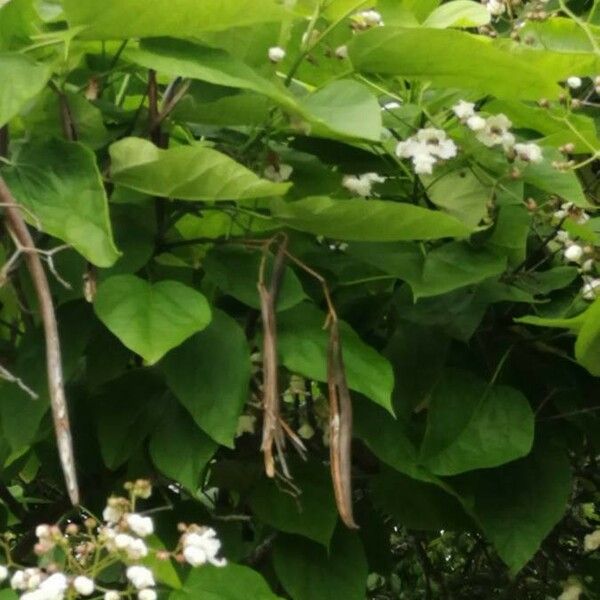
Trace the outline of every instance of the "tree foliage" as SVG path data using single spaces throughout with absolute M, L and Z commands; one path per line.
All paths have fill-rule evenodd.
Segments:
M 600 146 L 600 4 L 591 0 L 141 0 L 0 0 L 0 198 L 4 224 L 0 249 L 0 525 L 10 533 L 2 542 L 20 565 L 38 564 L 32 532 L 39 523 L 83 523 L 129 480 L 150 479 L 157 490 L 145 509 L 158 511 L 155 546 L 172 548 L 174 525 L 198 521 L 217 530 L 228 564 L 188 572 L 179 561 L 156 562 L 161 598 L 336 600 L 356 599 L 600 597 L 598 452 L 600 431 L 597 377 L 600 373 L 600 218 L 596 216 Z M 108 568 L 93 575 L 121 587 L 124 581 Z

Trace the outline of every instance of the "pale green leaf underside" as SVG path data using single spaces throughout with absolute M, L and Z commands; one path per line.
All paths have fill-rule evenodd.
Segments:
M 471 230 L 455 218 L 442 212 L 430 210 L 409 204 L 380 200 L 365 201 L 360 199 L 338 200 L 323 196 L 315 196 L 292 202 L 278 202 L 273 205 L 272 210 L 276 219 L 294 229 L 311 233 L 349 241 L 401 241 L 437 239 L 447 237 L 463 237 L 468 235 Z

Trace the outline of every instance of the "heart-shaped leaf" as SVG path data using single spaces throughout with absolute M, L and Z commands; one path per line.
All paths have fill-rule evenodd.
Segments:
M 154 284 L 132 275 L 123 275 L 109 278 L 99 287 L 95 302 L 95 311 L 104 324 L 129 348 L 141 356 L 150 364 L 154 363 L 170 350 L 174 348 L 195 333 L 205 328 L 211 322 L 211 310 L 204 296 L 200 293 L 181 283 L 174 281 L 162 281 Z

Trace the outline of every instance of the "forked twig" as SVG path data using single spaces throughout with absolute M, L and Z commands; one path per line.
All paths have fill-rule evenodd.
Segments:
M 76 473 L 71 432 L 64 389 L 60 344 L 57 321 L 48 280 L 38 251 L 19 209 L 15 207 L 16 200 L 0 174 L 0 201 L 4 204 L 7 226 L 25 254 L 26 263 L 29 270 L 38 300 L 45 334 L 48 387 L 60 459 L 70 499 L 74 505 L 79 504 L 79 490 Z
M 19 388 L 29 395 L 33 400 L 37 400 L 40 396 L 28 386 L 18 377 L 12 373 L 7 369 L 0 364 L 0 379 L 16 384 Z

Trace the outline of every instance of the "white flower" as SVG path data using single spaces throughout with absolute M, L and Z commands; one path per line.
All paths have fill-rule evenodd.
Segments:
M 563 588 L 563 591 L 557 600 L 579 600 L 580 596 L 583 592 L 581 585 L 577 582 L 571 581 L 572 582 L 567 582 Z
M 457 153 L 457 148 L 453 140 L 449 139 L 445 131 L 433 128 L 427 128 L 418 130 L 416 137 L 418 141 L 426 145 L 429 153 L 442 159 L 449 159 L 455 157 Z
M 119 600 L 120 598 L 120 594 L 116 591 L 112 590 L 108 590 L 104 595 L 104 600 Z
M 120 533 L 114 538 L 114 542 L 117 549 L 121 550 L 125 550 L 134 542 L 134 538 L 128 534 Z
M 36 527 L 35 534 L 38 539 L 42 539 L 49 538 L 51 534 L 51 529 L 49 525 L 45 524 L 41 524 Z
M 73 582 L 73 587 L 80 595 L 84 596 L 88 596 L 92 594 L 95 589 L 95 584 L 93 580 L 85 576 L 77 576 Z
M 137 535 L 141 537 L 146 537 L 154 532 L 154 527 L 152 519 L 149 517 L 143 516 L 135 513 L 131 513 L 126 516 L 126 521 L 129 528 Z
M 396 101 L 391 101 L 386 103 L 385 103 L 382 108 L 389 111 L 389 110 L 393 110 L 401 107 L 400 103 Z
M 342 45 L 336 48 L 334 53 L 336 57 L 337 58 L 341 60 L 347 59 L 348 57 L 348 49 L 346 45 Z
M 157 599 L 157 595 L 155 591 L 151 589 L 145 589 L 138 592 L 138 600 L 155 600 Z
M 488 147 L 492 147 L 496 145 L 502 145 L 505 149 L 509 149 L 514 143 L 514 136 L 508 131 L 513 123 L 503 114 L 487 117 L 485 127 L 478 132 L 476 137 L 481 142 Z
M 584 280 L 584 284 L 581 290 L 582 295 L 585 300 L 593 300 L 600 295 L 600 278 L 590 278 L 586 277 Z M 594 550 L 600 547 L 600 541 L 598 531 L 585 537 L 584 542 L 584 546 L 586 550 Z
M 498 16 L 504 13 L 506 9 L 506 7 L 503 0 L 488 0 L 486 7 L 489 13 L 494 16 Z
M 27 590 L 33 590 L 39 587 L 42 580 L 42 575 L 40 570 L 35 568 L 28 568 L 28 569 L 16 571 L 12 577 L 10 583 L 13 589 L 24 591 Z
M 26 589 L 26 580 L 24 571 L 18 569 L 13 575 L 10 582 L 11 588 L 17 590 L 22 590 Z
M 384 183 L 385 178 L 373 172 L 369 172 L 357 176 L 351 175 L 344 175 L 342 182 L 343 187 L 356 194 L 363 197 L 368 197 L 372 195 L 371 187 L 375 183 Z
M 374 10 L 361 11 L 357 16 L 364 22 L 367 27 L 373 27 L 383 25 L 382 17 L 380 13 Z
M 286 54 L 285 50 L 283 48 L 276 46 L 268 48 L 268 57 L 271 62 L 275 63 L 279 63 L 285 58 Z
M 207 528 L 203 530 L 187 532 L 182 538 L 184 559 L 191 565 L 195 567 L 208 563 L 218 567 L 226 566 L 226 560 L 217 558 L 217 555 L 221 547 L 221 542 L 217 539 L 215 530 L 211 528 Z
M 473 103 L 462 100 L 460 100 L 456 105 L 452 107 L 454 113 L 461 121 L 465 121 L 471 117 L 475 116 L 475 104 Z
M 138 560 L 144 558 L 148 555 L 148 549 L 146 545 L 143 540 L 139 539 L 135 539 L 126 549 L 126 553 L 129 558 L 134 560 Z
M 566 244 L 571 241 L 570 236 L 568 232 L 564 230 L 558 230 L 555 239 L 558 243 L 565 244 Z
M 564 253 L 564 257 L 568 262 L 572 262 L 579 263 L 584 255 L 584 250 L 580 245 L 576 244 L 572 244 L 565 249 Z
M 148 549 L 143 540 L 134 538 L 128 534 L 120 533 L 115 536 L 114 541 L 114 547 L 118 550 L 124 551 L 130 559 L 137 560 L 146 557 L 148 553 Z
M 287 181 L 290 177 L 293 171 L 293 167 L 290 165 L 281 163 L 278 168 L 273 165 L 268 165 L 264 170 L 264 176 L 268 179 L 275 182 L 282 182 Z
M 449 139 L 445 131 L 432 128 L 424 128 L 406 140 L 399 143 L 396 148 L 396 154 L 402 158 L 411 158 L 416 173 L 423 174 L 431 174 L 433 167 L 439 159 L 446 159 L 453 158 L 457 153 L 457 147 L 453 140 Z
M 2 582 L 6 580 L 8 578 L 9 572 L 6 566 L 2 565 L 0 565 L 0 582 Z
M 581 87 L 582 83 L 581 77 L 571 76 L 566 81 L 569 88 L 573 89 L 577 89 Z
M 543 159 L 542 150 L 537 144 L 533 143 L 518 143 L 520 144 L 515 144 L 514 149 L 518 157 L 522 160 L 527 162 L 538 163 L 542 162 Z
M 436 158 L 430 154 L 426 152 L 420 152 L 413 155 L 412 159 L 415 173 L 420 174 L 432 174 L 434 164 L 437 162 Z
M 126 513 L 127 503 L 123 498 L 112 497 L 108 499 L 107 505 L 103 511 L 103 520 L 110 524 L 118 523 Z
M 590 258 L 583 262 L 581 266 L 581 271 L 585 273 L 589 273 L 590 272 L 594 269 L 594 265 L 595 265 L 594 259 Z
M 584 549 L 587 551 L 592 551 L 597 550 L 600 546 L 600 529 L 596 529 L 593 533 L 587 534 L 584 538 Z
M 486 127 L 486 120 L 482 117 L 478 115 L 475 115 L 468 118 L 466 122 L 467 125 L 471 130 L 476 132 L 481 131 Z
M 135 588 L 139 590 L 155 586 L 155 580 L 152 571 L 144 566 L 135 565 L 127 568 L 126 575 L 129 580 Z

